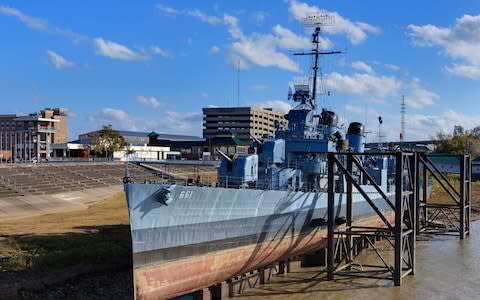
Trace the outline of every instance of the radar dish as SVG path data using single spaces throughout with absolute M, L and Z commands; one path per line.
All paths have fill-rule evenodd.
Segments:
M 310 13 L 302 19 L 305 26 L 310 27 L 326 26 L 330 26 L 334 25 L 334 16 L 331 14 L 324 12 L 313 12 L 315 13 Z

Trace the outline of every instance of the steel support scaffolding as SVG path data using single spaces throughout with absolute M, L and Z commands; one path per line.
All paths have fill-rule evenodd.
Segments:
M 424 154 L 419 154 L 417 168 L 422 175 L 422 180 L 419 180 L 417 188 L 422 191 L 417 204 L 418 215 L 417 216 L 417 233 L 457 235 L 463 240 L 470 232 L 471 198 L 472 168 L 471 167 L 471 156 L 468 154 L 458 156 L 450 155 L 441 155 L 442 158 L 447 157 L 451 159 L 458 159 L 458 168 L 460 176 L 458 185 L 451 182 L 443 172 L 439 169 L 428 155 Z M 435 193 L 436 199 L 429 196 L 429 183 L 430 177 L 438 183 L 440 190 Z M 439 197 L 442 193 L 444 197 Z
M 395 181 L 395 190 L 387 193 L 377 184 L 364 167 L 359 157 L 366 154 L 352 153 L 328 153 L 328 224 L 327 257 L 327 280 L 334 280 L 334 275 L 389 279 L 393 280 L 396 286 L 400 286 L 403 277 L 414 274 L 415 268 L 416 210 L 416 184 L 418 171 L 416 160 L 417 156 L 412 153 L 396 152 L 397 153 L 369 153 L 368 156 L 395 157 L 396 172 Z M 374 211 L 378 221 L 379 226 L 354 226 L 355 218 L 353 214 L 353 192 L 360 194 Z M 335 176 L 346 179 L 346 225 L 336 225 L 334 216 L 335 210 Z M 360 252 L 358 250 L 364 246 L 371 247 L 379 259 L 380 264 L 376 265 L 361 264 L 356 260 Z M 381 203 L 372 200 L 358 181 L 358 174 L 375 188 L 376 192 L 382 196 Z M 386 252 L 377 246 L 376 241 L 385 240 L 384 246 L 393 247 L 393 259 L 385 256 Z

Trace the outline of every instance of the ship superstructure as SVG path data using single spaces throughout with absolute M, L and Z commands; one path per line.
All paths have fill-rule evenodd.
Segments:
M 218 182 L 225 187 L 250 187 L 279 190 L 289 190 L 318 191 L 325 188 L 327 152 L 351 151 L 359 153 L 364 151 L 365 137 L 364 126 L 358 122 L 354 122 L 349 125 L 346 137 L 338 123 L 338 117 L 335 112 L 323 109 L 318 113 L 316 96 L 318 64 L 320 56 L 341 53 L 337 51 L 321 52 L 319 48 L 319 36 L 321 28 L 317 26 L 312 36 L 313 49 L 295 55 L 310 55 L 314 57 L 312 88 L 307 84 L 297 84 L 293 86 L 293 91 L 289 88 L 288 99 L 299 104 L 285 116 L 288 121 L 288 128 L 277 127 L 275 136 L 261 141 L 255 138 L 249 154 L 242 154 L 235 157 L 230 157 L 219 151 L 223 158 L 219 171 Z

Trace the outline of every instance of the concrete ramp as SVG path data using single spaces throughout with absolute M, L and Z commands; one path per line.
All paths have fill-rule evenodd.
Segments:
M 53 194 L 33 195 L 19 196 L 0 198 L 0 219 L 3 220 L 20 218 L 46 214 L 60 212 L 85 209 L 91 204 L 113 196 L 123 190 L 123 185 L 115 185 L 111 186 L 95 188 L 78 191 L 65 192 Z

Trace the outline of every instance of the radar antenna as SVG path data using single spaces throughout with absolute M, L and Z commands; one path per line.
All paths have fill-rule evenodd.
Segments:
M 316 96 L 317 74 L 319 68 L 318 65 L 319 57 L 320 55 L 339 54 L 342 52 L 340 51 L 333 51 L 323 52 L 319 51 L 319 43 L 320 45 L 319 37 L 321 30 L 321 26 L 330 26 L 334 25 L 334 16 L 325 12 L 318 12 L 309 14 L 305 17 L 303 19 L 304 26 L 309 27 L 315 27 L 315 31 L 312 35 L 312 42 L 315 46 L 309 52 L 294 53 L 294 55 L 314 55 L 315 59 L 314 66 L 312 67 L 313 71 L 313 79 L 312 96 L 309 102 L 314 110 L 316 110 Z

